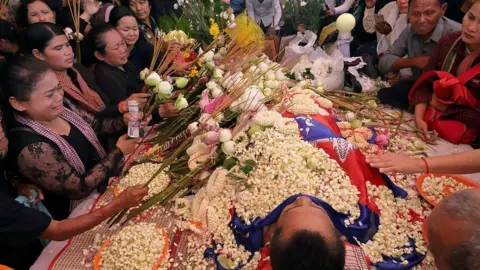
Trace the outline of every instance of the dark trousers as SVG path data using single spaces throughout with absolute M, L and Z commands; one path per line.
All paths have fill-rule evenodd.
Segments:
M 415 82 L 411 80 L 405 80 L 398 82 L 395 86 L 382 89 L 378 92 L 377 96 L 382 104 L 387 104 L 399 109 L 408 110 L 410 106 L 408 96 L 409 93 Z

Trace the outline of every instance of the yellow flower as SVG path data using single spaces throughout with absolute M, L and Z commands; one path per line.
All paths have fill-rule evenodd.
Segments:
M 186 59 L 190 57 L 190 52 L 186 51 L 184 52 L 182 52 L 182 56 L 185 60 Z
M 203 63 L 201 61 L 197 61 L 197 65 L 200 67 L 203 67 Z
M 196 77 L 197 77 L 199 73 L 197 69 L 196 68 L 192 70 L 188 76 L 189 78 Z
M 209 20 L 211 25 L 212 24 L 215 22 L 213 18 L 210 18 Z
M 220 34 L 220 30 L 218 24 L 216 23 L 212 23 L 210 29 L 209 33 L 215 38 Z

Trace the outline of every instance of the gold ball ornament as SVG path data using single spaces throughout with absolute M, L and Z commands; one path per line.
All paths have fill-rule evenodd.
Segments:
M 339 16 L 336 21 L 336 26 L 339 31 L 339 32 L 343 32 L 346 33 L 351 32 L 354 28 L 356 24 L 355 18 L 352 14 L 348 13 L 346 13 Z

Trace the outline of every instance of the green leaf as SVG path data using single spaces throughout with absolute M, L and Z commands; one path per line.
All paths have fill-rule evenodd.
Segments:
M 247 165 L 239 169 L 247 175 L 252 171 L 253 171 L 254 167 L 250 165 Z
M 224 161 L 222 166 L 227 170 L 229 170 L 235 166 L 238 162 L 238 159 L 236 157 L 233 157 L 229 158 Z
M 256 167 L 256 162 L 253 160 L 248 160 L 244 162 L 246 163 L 244 164 L 254 167 Z

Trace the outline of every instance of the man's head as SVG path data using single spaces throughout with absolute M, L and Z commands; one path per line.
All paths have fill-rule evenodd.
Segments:
M 447 5 L 444 0 L 409 0 L 409 10 L 408 15 L 410 23 L 414 32 L 421 36 L 428 37 L 432 34 L 439 21 L 446 11 Z
M 428 236 L 430 243 L 430 248 L 434 256 L 436 265 L 439 270 L 447 270 L 451 269 L 460 270 L 469 270 L 480 269 L 480 230 L 479 226 L 480 222 L 480 213 L 479 209 L 480 203 L 480 189 L 467 189 L 451 195 L 442 200 L 438 206 L 433 210 L 427 221 L 428 227 Z
M 295 201 L 284 208 L 276 224 L 276 230 L 271 242 L 270 255 L 273 270 L 294 269 L 317 269 L 342 270 L 345 262 L 345 247 L 338 233 L 325 210 L 314 203 L 307 197 L 301 196 Z

